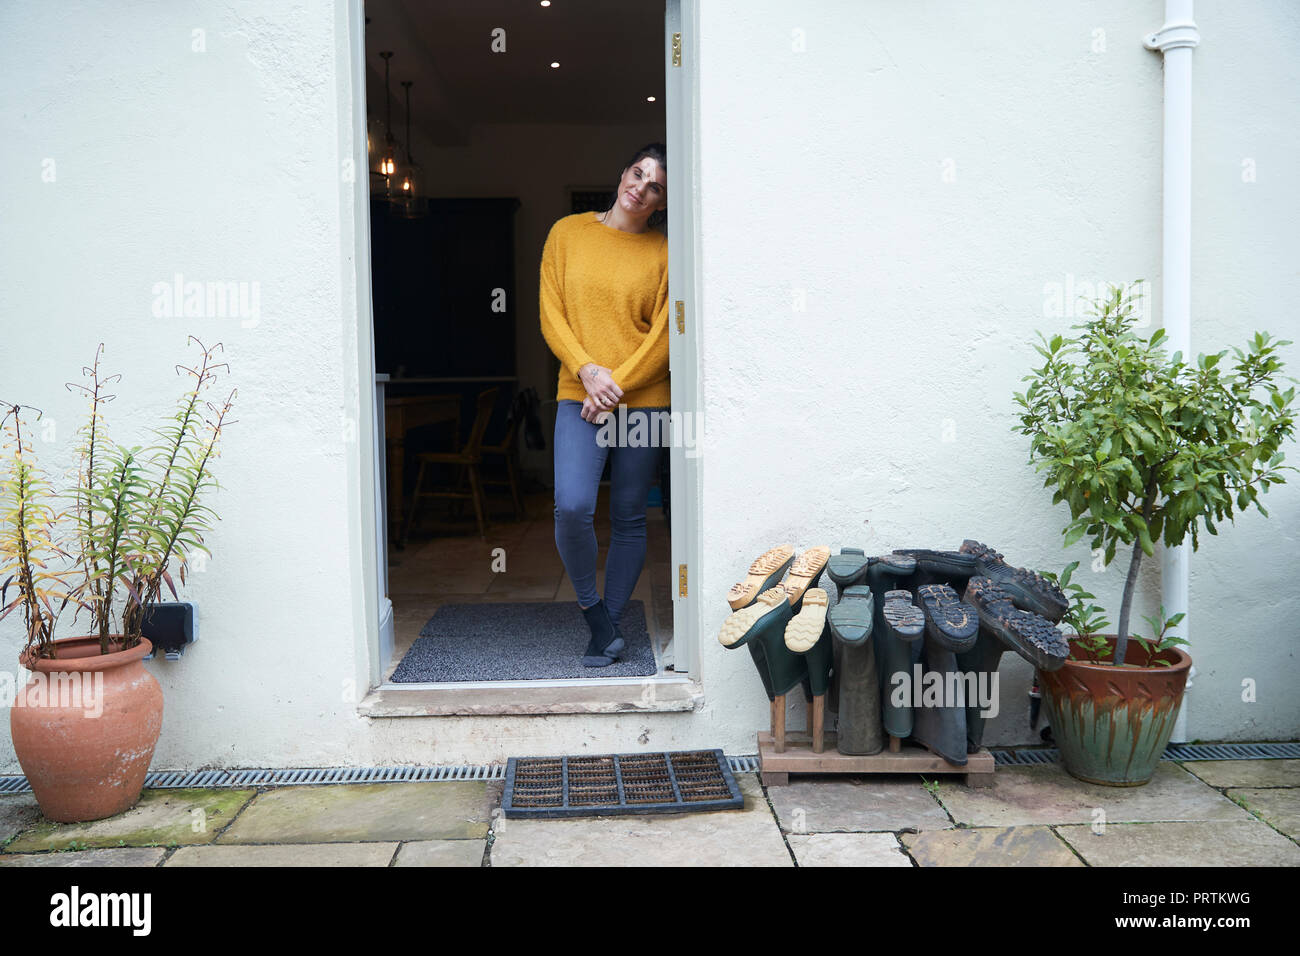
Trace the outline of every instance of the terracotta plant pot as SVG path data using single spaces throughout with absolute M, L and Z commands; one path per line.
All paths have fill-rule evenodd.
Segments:
M 162 688 L 141 662 L 153 646 L 144 639 L 136 646 L 101 656 L 97 636 L 55 640 L 56 658 L 22 662 L 34 673 L 9 713 L 14 751 L 44 816 L 57 823 L 96 820 L 126 811 L 137 802 L 161 731 L 163 704 Z M 114 635 L 110 648 L 120 647 L 121 635 Z
M 1092 663 L 1070 659 L 1057 672 L 1038 672 L 1043 703 L 1066 770 L 1081 781 L 1113 786 L 1141 786 L 1150 780 L 1173 731 L 1192 660 L 1186 652 L 1175 648 L 1157 654 L 1155 659 L 1169 661 L 1169 666 L 1114 667 L 1111 662 Z M 1135 639 L 1129 638 L 1125 664 L 1146 663 L 1146 651 Z M 1113 654 L 1116 636 L 1103 634 Z M 1070 643 L 1073 654 L 1084 656 L 1073 638 Z

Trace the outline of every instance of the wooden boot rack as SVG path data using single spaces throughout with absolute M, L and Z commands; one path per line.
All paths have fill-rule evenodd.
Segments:
M 857 774 L 880 773 L 963 774 L 967 785 L 973 787 L 989 787 L 993 785 L 994 759 L 987 747 L 968 755 L 966 766 L 958 766 L 918 745 L 904 743 L 901 738 L 889 735 L 887 748 L 878 754 L 864 755 L 841 754 L 836 749 L 836 733 L 824 731 L 825 696 L 816 696 L 809 707 L 807 732 L 786 732 L 787 705 L 785 695 L 778 695 L 771 703 L 771 729 L 757 733 L 761 780 L 765 786 L 788 785 L 790 774 Z

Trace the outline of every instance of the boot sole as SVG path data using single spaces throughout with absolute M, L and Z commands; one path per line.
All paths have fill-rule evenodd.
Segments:
M 791 606 L 796 605 L 808 589 L 816 587 L 815 583 L 827 565 L 830 555 L 830 547 L 816 546 L 802 553 L 791 565 L 784 586 L 789 594 Z
M 785 589 L 779 585 L 761 593 L 754 603 L 735 611 L 725 619 L 718 635 L 719 642 L 726 647 L 736 647 L 742 645 L 755 624 L 781 602 L 788 599 Z
M 817 644 L 824 632 L 828 607 L 828 596 L 825 590 L 818 588 L 810 588 L 803 595 L 803 609 L 791 619 L 784 632 L 785 645 L 791 651 L 797 653 L 805 653 Z
M 828 558 L 827 574 L 839 588 L 841 592 L 848 587 L 860 584 L 865 578 L 871 560 L 861 549 L 851 548 L 841 548 L 840 554 Z
M 1069 610 L 1069 601 L 1061 588 L 1032 570 L 1010 566 L 1001 553 L 980 542 L 968 539 L 961 544 L 961 551 L 975 556 L 977 573 L 989 578 L 1006 589 L 1016 606 L 1039 615 L 1054 624 L 1059 622 Z
M 869 587 L 862 585 L 855 585 L 846 589 L 840 597 L 840 601 L 828 612 L 827 619 L 833 635 L 847 645 L 859 645 L 871 636 L 874 623 L 874 597 Z M 860 629 L 863 633 L 857 634 Z
M 739 610 L 752 604 L 759 594 L 772 588 L 780 579 L 793 560 L 794 550 L 793 545 L 782 545 L 775 548 L 770 549 L 754 561 L 751 565 L 746 579 L 732 586 L 727 595 L 728 602 L 733 611 Z
M 1009 649 L 1014 650 L 1040 670 L 1051 671 L 1059 669 L 1069 657 L 1069 644 L 1063 633 L 1048 619 L 1034 612 L 1017 607 L 1009 590 L 993 579 L 979 575 L 967 583 L 967 603 L 975 608 L 982 626 L 998 639 Z
M 955 653 L 960 653 L 970 650 L 977 641 L 980 619 L 976 609 L 962 602 L 950 586 L 938 584 L 919 586 L 918 597 L 923 608 L 929 634 L 944 648 Z
M 924 611 L 912 603 L 912 594 L 905 590 L 892 590 L 886 592 L 882 613 L 892 636 L 907 642 L 915 641 L 924 634 L 925 622 Z

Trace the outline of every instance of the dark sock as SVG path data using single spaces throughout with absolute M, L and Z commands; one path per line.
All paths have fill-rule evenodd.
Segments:
M 615 629 L 603 601 L 598 601 L 595 605 L 582 610 L 591 633 L 591 639 L 583 657 L 592 658 L 604 657 L 603 652 L 613 641 L 616 635 Z

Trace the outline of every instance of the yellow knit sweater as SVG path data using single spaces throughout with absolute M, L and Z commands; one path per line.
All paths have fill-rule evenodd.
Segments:
M 667 238 L 655 228 L 642 233 L 629 233 L 601 223 L 595 211 L 568 215 L 553 223 L 542 253 L 539 296 L 541 329 L 548 345 L 561 363 L 556 399 L 584 400 L 587 393 L 577 374 L 581 367 L 592 362 L 610 368 L 612 378 L 624 392 L 621 402 L 630 407 L 670 406 L 669 372 Z

